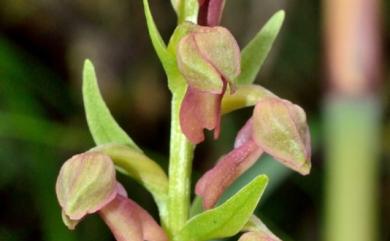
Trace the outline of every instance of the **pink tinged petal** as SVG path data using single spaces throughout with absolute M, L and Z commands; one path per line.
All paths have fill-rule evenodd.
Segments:
M 151 241 L 168 241 L 168 238 L 162 229 L 146 211 L 133 201 L 118 194 L 117 197 L 110 203 L 100 210 L 100 215 L 114 235 L 117 241 L 142 241 L 146 240 Z
M 253 123 L 252 118 L 250 118 L 241 129 L 238 133 L 235 140 L 234 147 L 235 148 L 237 148 L 251 140 L 252 140 L 253 132 Z
M 117 188 L 116 186 L 117 192 L 117 194 L 122 196 L 124 197 L 128 197 L 127 191 L 126 190 L 121 183 L 117 182 Z
M 271 234 L 259 231 L 254 231 L 252 232 L 248 232 L 244 234 L 240 237 L 238 241 L 281 241 L 278 237 L 274 236 L 271 232 Z
M 116 188 L 115 169 L 112 160 L 107 156 L 98 152 L 88 152 L 82 154 L 76 155 L 64 163 L 60 171 L 56 184 L 56 191 L 58 200 L 65 214 L 72 220 L 79 220 L 87 214 L 94 213 L 113 200 L 116 195 Z
M 204 175 L 201 178 L 196 185 L 195 193 L 203 198 L 203 204 L 204 208 L 208 209 L 213 207 L 226 189 L 244 172 L 253 165 L 263 152 L 255 142 L 251 140 L 232 150 L 231 152 L 224 156 L 222 156 L 215 166 Z
M 259 102 L 254 109 L 253 120 L 254 138 L 258 145 L 262 147 L 264 151 L 268 153 L 288 167 L 304 175 L 309 174 L 311 166 L 310 157 L 311 153 L 310 148 L 310 139 L 309 130 L 306 121 L 306 117 L 304 111 L 299 107 L 288 101 L 276 98 L 266 98 Z
M 199 11 L 198 22 L 200 25 L 211 26 L 216 26 L 220 23 L 222 15 L 225 2 L 224 0 L 200 0 L 200 7 Z
M 133 202 L 124 197 L 117 195 L 117 197 L 111 202 L 98 212 L 106 224 L 110 229 L 114 236 L 117 241 L 143 241 L 143 231 L 142 226 L 138 212 L 137 208 Z
M 186 136 L 193 144 L 197 144 L 201 142 L 205 139 L 203 129 L 211 130 L 215 129 L 214 136 L 218 137 L 219 133 L 220 121 L 220 111 L 221 95 L 204 92 L 189 87 L 183 100 L 180 111 L 180 125 L 183 132 Z
M 190 86 L 199 90 L 213 93 L 217 94 L 221 94 L 223 87 L 223 83 L 221 79 L 220 74 L 202 55 L 200 50 L 195 40 L 195 33 L 191 33 L 182 38 L 182 39 L 179 43 L 177 49 L 177 59 L 178 67 Z
M 218 70 L 221 75 L 229 82 L 233 82 L 231 81 L 240 74 L 240 50 L 238 44 L 233 36 L 226 28 L 220 27 L 199 27 L 194 30 L 194 38 L 201 54 L 214 68 Z

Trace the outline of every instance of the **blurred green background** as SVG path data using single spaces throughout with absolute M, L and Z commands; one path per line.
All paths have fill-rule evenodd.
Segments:
M 115 117 L 121 125 L 146 152 L 166 168 L 167 164 L 169 124 L 169 95 L 164 74 L 148 38 L 141 1 L 129 0 L 0 0 L 0 241 L 79 241 L 114 240 L 106 227 L 96 216 L 89 217 L 73 232 L 68 231 L 62 223 L 59 206 L 55 198 L 54 185 L 61 164 L 73 154 L 84 152 L 94 146 L 84 118 L 81 94 L 81 70 L 84 59 L 89 58 L 95 63 L 100 86 L 106 101 Z M 326 91 L 321 22 L 322 10 L 320 1 L 306 0 L 247 0 L 243 1 L 228 1 L 222 23 L 233 32 L 241 46 L 245 45 L 271 15 L 278 9 L 285 9 L 287 14 L 284 26 L 258 78 L 257 82 L 282 97 L 301 105 L 307 112 L 312 131 L 314 148 L 312 173 L 307 178 L 291 172 L 277 163 L 266 158 L 255 166 L 243 179 L 263 171 L 271 176 L 271 183 L 258 209 L 258 213 L 273 231 L 285 240 L 321 240 L 324 230 L 325 176 L 323 150 L 324 134 L 321 114 L 323 99 Z M 383 55 L 384 77 L 380 95 L 382 110 L 381 122 L 378 191 L 378 240 L 390 240 L 390 91 L 388 81 L 390 73 L 389 63 L 390 31 L 390 1 L 384 1 L 382 8 L 384 50 Z M 234 135 L 250 114 L 250 110 L 244 110 L 227 116 L 223 120 L 222 135 L 218 141 L 212 142 L 210 138 L 197 149 L 194 167 L 194 181 L 220 157 L 232 147 Z M 176 18 L 168 0 L 153 0 L 151 4 L 155 19 L 166 41 L 175 27 Z M 142 187 L 125 177 L 119 176 L 133 198 L 156 216 L 156 209 L 150 196 Z

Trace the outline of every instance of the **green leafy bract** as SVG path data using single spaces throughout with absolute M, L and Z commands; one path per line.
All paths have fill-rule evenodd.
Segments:
M 145 16 L 146 16 L 146 21 L 149 34 L 151 40 L 154 48 L 166 72 L 169 72 L 170 67 L 168 67 L 174 63 L 175 63 L 175 58 L 167 49 L 166 45 L 159 32 L 157 28 L 152 15 L 151 12 L 148 0 L 143 0 Z
M 237 77 L 236 82 L 238 84 L 249 84 L 254 82 L 259 71 L 272 46 L 274 41 L 276 38 L 282 25 L 285 15 L 284 11 L 278 11 L 278 12 L 271 17 L 271 18 L 264 26 L 248 44 L 242 51 L 241 60 L 241 74 Z
M 91 61 L 86 60 L 84 65 L 83 78 L 83 97 L 86 116 L 89 128 L 94 140 L 97 145 L 108 144 L 108 143 L 125 144 L 130 146 L 140 151 L 142 151 L 139 148 L 133 141 L 117 123 L 111 114 L 103 99 L 99 90 L 95 72 L 94 67 Z
M 212 239 L 229 237 L 237 234 L 248 221 L 256 207 L 265 189 L 269 179 L 265 175 L 261 175 L 257 177 L 224 203 L 217 207 L 204 212 L 190 219 L 174 239 L 178 241 L 190 241 L 194 240 L 201 241 Z

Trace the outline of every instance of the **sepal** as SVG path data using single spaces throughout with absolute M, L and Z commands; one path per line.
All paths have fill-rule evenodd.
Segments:
M 268 229 L 268 228 L 259 218 L 254 215 L 253 214 L 248 223 L 244 226 L 245 227 L 241 230 L 247 232 L 242 235 L 238 241 L 283 241 L 280 239 Z
M 263 152 L 253 141 L 248 141 L 234 149 L 226 155 L 221 157 L 217 164 L 200 179 L 196 185 L 196 194 L 203 198 L 203 206 L 205 209 L 209 209 L 213 207 L 223 193 L 230 185 L 260 157 Z
M 254 133 L 253 137 L 256 142 L 263 150 L 271 155 L 276 159 L 280 161 L 285 165 L 303 175 L 307 175 L 310 171 L 311 165 L 310 160 L 311 152 L 309 128 L 306 122 L 306 115 L 302 108 L 288 101 L 277 98 L 266 98 L 258 103 L 254 110 L 253 117 L 253 125 Z

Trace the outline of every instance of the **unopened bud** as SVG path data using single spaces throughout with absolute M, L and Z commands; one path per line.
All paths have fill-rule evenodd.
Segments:
M 98 152 L 89 152 L 77 155 L 76 155 L 64 163 L 57 178 L 56 191 L 58 200 L 63 210 L 63 217 L 66 217 L 70 222 L 68 226 L 72 227 L 75 220 L 79 220 L 87 214 L 96 212 L 108 203 L 113 200 L 117 192 L 116 190 L 117 184 L 115 176 L 115 169 L 112 160 L 107 156 Z
M 237 77 L 240 72 L 240 52 L 238 44 L 230 32 L 226 28 L 220 27 L 211 27 L 195 26 L 192 31 L 182 38 L 177 47 L 177 55 L 178 67 L 190 86 L 199 90 L 219 94 L 223 92 L 223 80 L 232 82 L 235 77 Z

